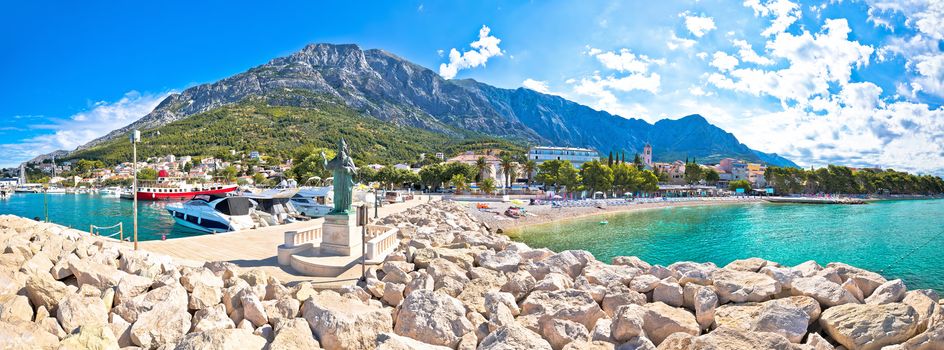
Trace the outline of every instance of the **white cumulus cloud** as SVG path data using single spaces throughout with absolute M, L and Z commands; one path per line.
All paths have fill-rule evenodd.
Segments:
M 769 37 L 783 32 L 799 19 L 801 15 L 801 9 L 798 4 L 788 0 L 745 0 L 743 4 L 753 10 L 756 16 L 768 17 L 771 18 L 771 25 L 760 34 Z
M 760 56 L 752 47 L 747 41 L 743 40 L 736 40 L 738 39 L 732 41 L 733 45 L 738 48 L 738 55 L 742 61 L 755 64 L 762 65 L 772 65 L 774 61 L 766 57 Z
M 448 79 L 454 78 L 460 69 L 467 69 L 485 65 L 490 57 L 501 56 L 502 52 L 499 46 L 501 40 L 494 36 L 490 35 L 490 27 L 483 25 L 479 32 L 479 38 L 470 44 L 471 50 L 460 53 L 457 49 L 452 48 L 449 53 L 449 62 L 441 64 L 439 68 L 439 72 L 442 77 Z
M 95 102 L 87 109 L 66 118 L 55 118 L 47 120 L 42 124 L 28 125 L 33 130 L 43 130 L 38 135 L 25 139 L 13 140 L 9 143 L 0 145 L 0 149 L 6 150 L 0 156 L 0 166 L 13 166 L 39 155 L 58 150 L 71 150 L 96 138 L 103 136 L 113 130 L 130 124 L 150 112 L 165 98 L 173 92 L 167 92 L 159 94 L 142 94 L 136 91 L 130 91 L 117 101 L 110 102 L 104 101 Z
M 738 59 L 724 52 L 718 51 L 713 54 L 713 60 L 709 64 L 712 66 L 717 68 L 722 71 L 729 71 L 736 67 L 739 63 Z
M 549 93 L 549 89 L 548 85 L 546 81 L 540 81 L 528 78 L 522 82 L 522 86 L 529 89 L 546 94 Z
M 684 18 L 686 28 L 687 28 L 690 33 L 697 37 L 701 37 L 703 36 L 712 30 L 716 29 L 715 23 L 713 18 L 705 16 L 697 16 L 686 13 L 679 14 Z
M 679 38 L 673 30 L 670 34 L 669 38 L 666 43 L 667 46 L 670 50 L 685 49 L 693 47 L 696 43 L 696 41 L 691 39 Z

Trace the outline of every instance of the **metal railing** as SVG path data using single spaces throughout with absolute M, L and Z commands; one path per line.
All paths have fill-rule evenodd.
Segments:
M 90 227 L 89 234 L 96 235 L 101 237 L 112 238 L 117 235 L 119 236 L 118 241 L 124 241 L 123 232 L 123 224 L 124 223 L 120 222 L 116 224 L 111 226 L 103 227 L 92 225 Z M 116 228 L 116 226 L 119 230 L 109 235 L 101 235 L 101 231 Z M 96 234 L 96 230 L 99 232 Z

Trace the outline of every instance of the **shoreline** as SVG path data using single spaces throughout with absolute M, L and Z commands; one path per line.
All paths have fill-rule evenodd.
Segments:
M 493 232 L 514 236 L 518 231 L 534 226 L 564 222 L 591 217 L 610 214 L 619 214 L 647 210 L 666 208 L 748 204 L 765 203 L 764 199 L 754 198 L 744 198 L 746 199 L 712 201 L 708 200 L 699 200 L 672 202 L 641 203 L 624 206 L 609 206 L 604 209 L 593 207 L 575 207 L 553 208 L 549 205 L 527 205 L 523 208 L 529 213 L 517 219 L 513 219 L 501 214 L 501 210 L 497 209 L 488 212 L 475 209 L 475 203 L 463 203 L 463 207 L 474 217 L 487 224 Z

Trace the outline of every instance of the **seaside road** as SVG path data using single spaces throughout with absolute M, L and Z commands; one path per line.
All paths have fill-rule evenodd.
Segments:
M 324 219 L 315 219 L 309 221 L 236 232 L 171 239 L 164 241 L 149 241 L 139 242 L 139 249 L 164 254 L 175 258 L 180 265 L 201 266 L 208 261 L 225 261 L 233 263 L 241 267 L 262 269 L 269 275 L 277 278 L 284 283 L 294 284 L 301 281 L 310 281 L 317 288 L 337 288 L 361 277 L 361 265 L 356 265 L 337 278 L 326 278 L 303 276 L 288 268 L 281 268 L 277 262 L 277 247 L 284 242 L 284 232 L 322 225 Z M 384 205 L 378 209 L 379 218 L 425 203 L 429 200 L 440 200 L 438 196 L 417 195 L 413 200 L 402 203 Z M 373 219 L 373 207 L 370 212 Z

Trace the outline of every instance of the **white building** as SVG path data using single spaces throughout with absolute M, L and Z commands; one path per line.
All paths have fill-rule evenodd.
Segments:
M 528 159 L 533 160 L 539 165 L 545 161 L 554 160 L 566 160 L 571 162 L 575 167 L 579 168 L 583 163 L 600 159 L 598 152 L 594 150 L 585 148 L 555 147 L 535 146 L 530 149 L 528 153 Z

